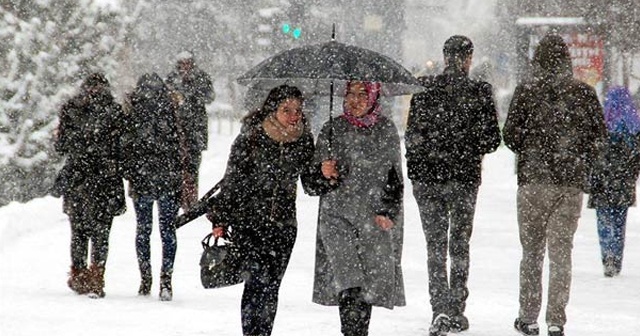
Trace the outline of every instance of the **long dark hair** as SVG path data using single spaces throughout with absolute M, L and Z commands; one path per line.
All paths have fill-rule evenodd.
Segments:
M 264 121 L 266 117 L 275 112 L 280 104 L 286 100 L 291 98 L 303 101 L 304 99 L 301 91 L 297 87 L 291 86 L 285 84 L 271 89 L 261 108 L 253 111 L 243 118 L 244 125 L 248 126 L 252 126 L 260 124 Z M 303 122 L 306 123 L 306 119 L 303 114 Z

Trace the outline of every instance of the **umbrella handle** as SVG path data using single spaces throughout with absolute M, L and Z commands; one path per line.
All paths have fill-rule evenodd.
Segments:
M 334 128 L 333 121 L 333 103 L 334 87 L 334 83 L 333 79 L 330 83 L 329 108 L 330 107 L 329 121 L 330 129 L 329 127 L 328 149 L 329 155 L 332 159 L 333 157 L 333 145 L 332 147 L 333 139 Z M 334 30 L 335 28 L 335 23 L 334 25 Z

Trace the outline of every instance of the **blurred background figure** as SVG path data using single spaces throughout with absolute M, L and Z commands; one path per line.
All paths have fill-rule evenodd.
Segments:
M 208 118 L 205 105 L 211 103 L 215 98 L 215 93 L 210 76 L 196 66 L 193 54 L 189 52 L 182 52 L 177 55 L 176 69 L 167 76 L 166 83 L 171 93 L 171 97 L 176 110 L 178 131 L 180 136 L 181 150 L 184 170 L 181 206 L 186 210 L 198 199 L 198 180 L 202 151 L 207 150 L 208 136 Z
M 80 93 L 63 105 L 60 112 L 55 148 L 57 152 L 66 156 L 66 161 L 56 180 L 54 187 L 54 195 L 63 195 L 63 210 L 69 217 L 71 228 L 71 269 L 67 285 L 78 294 L 88 294 L 93 298 L 101 298 L 105 296 L 104 287 L 104 276 L 109 247 L 109 236 L 114 216 L 124 214 L 126 207 L 122 174 L 122 153 L 120 143 L 123 127 L 122 123 L 123 115 L 121 107 L 113 98 L 108 80 L 102 73 L 93 73 L 86 78 L 82 84 Z M 91 266 L 87 265 L 89 242 L 91 242 Z
M 596 165 L 590 179 L 591 193 L 588 206 L 596 209 L 597 219 L 597 224 L 604 274 L 607 278 L 618 275 L 621 271 L 625 240 L 626 225 L 628 208 L 635 205 L 636 199 L 636 182 L 640 173 L 640 117 L 628 89 L 624 87 L 614 87 L 607 93 L 604 105 L 604 117 L 608 132 L 608 138 L 599 161 Z
M 141 75 L 134 92 L 130 96 L 130 106 L 127 116 L 127 131 L 124 144 L 127 157 L 126 164 L 126 177 L 130 184 L 129 194 L 133 201 L 136 214 L 137 227 L 136 234 L 136 250 L 141 279 L 138 295 L 149 295 L 152 283 L 152 277 L 150 249 L 150 236 L 152 231 L 154 202 L 158 202 L 160 236 L 162 240 L 162 266 L 160 276 L 160 298 L 163 302 L 172 300 L 172 289 L 171 280 L 177 245 L 177 239 L 173 223 L 179 211 L 183 174 L 179 137 L 176 119 L 169 92 L 162 79 L 157 73 Z

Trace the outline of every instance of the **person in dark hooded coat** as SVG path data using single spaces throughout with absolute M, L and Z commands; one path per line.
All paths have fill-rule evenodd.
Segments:
M 311 164 L 314 151 L 313 137 L 302 112 L 303 97 L 300 89 L 283 84 L 271 90 L 261 108 L 245 117 L 242 129 L 232 145 L 227 167 L 219 193 L 215 195 L 213 205 L 207 215 L 213 226 L 213 235 L 220 238 L 231 231 L 231 239 L 240 252 L 237 264 L 245 277 L 241 306 L 242 329 L 245 336 L 271 336 L 277 309 L 279 289 L 293 249 L 297 233 L 296 203 L 297 183 L 299 177 L 306 192 L 315 195 L 317 186 L 324 185 L 318 169 L 313 169 Z
M 549 251 L 549 282 L 546 318 L 549 336 L 563 336 L 566 319 L 565 310 L 569 300 L 571 278 L 573 238 L 577 228 L 581 212 L 583 192 L 589 192 L 588 177 L 598 159 L 600 149 L 606 138 L 602 109 L 594 89 L 588 85 L 573 78 L 571 60 L 568 47 L 560 35 L 548 34 L 541 40 L 535 51 L 531 66 L 531 76 L 517 86 L 512 99 L 503 133 L 504 142 L 517 156 L 517 177 L 518 181 L 517 204 L 519 232 L 522 249 L 520 272 L 519 314 L 513 325 L 523 335 L 538 335 L 539 329 L 537 322 L 542 302 L 542 276 L 545 248 Z
M 104 297 L 104 276 L 109 246 L 109 236 L 114 216 L 124 213 L 126 209 L 122 168 L 122 137 L 124 116 L 120 105 L 116 103 L 110 91 L 109 82 L 102 73 L 92 73 L 83 81 L 81 88 L 81 92 L 63 105 L 59 114 L 59 123 L 55 145 L 56 151 L 66 156 L 66 162 L 57 179 L 55 189 L 57 193 L 63 195 L 64 211 L 69 217 L 71 225 L 71 269 L 68 284 L 71 289 L 79 294 L 87 294 L 96 298 Z M 91 242 L 91 265 L 87 269 L 87 257 L 89 242 Z
M 640 171 L 640 116 L 627 87 L 613 87 L 607 94 L 604 104 L 604 116 L 608 132 L 608 140 L 604 146 L 604 150 L 591 175 L 590 184 L 590 194 L 588 206 L 596 209 L 598 233 L 601 250 L 601 256 L 605 277 L 617 276 L 621 272 L 625 240 L 625 234 L 628 208 L 636 204 L 636 184 Z
M 344 113 L 334 120 L 326 123 L 318 137 L 314 164 L 320 164 L 323 177 L 336 188 L 321 196 L 318 221 L 313 296 L 313 302 L 324 305 L 338 306 L 342 334 L 346 336 L 367 336 L 373 306 L 391 308 L 405 305 L 403 277 L 401 266 L 403 239 L 403 184 L 400 143 L 397 129 L 391 120 L 381 114 L 381 106 L 379 102 L 381 83 L 352 81 L 347 84 L 343 106 Z
M 160 300 L 170 301 L 173 295 L 171 280 L 177 245 L 176 231 L 173 222 L 179 212 L 182 181 L 182 163 L 180 153 L 180 145 L 175 113 L 170 99 L 169 92 L 161 77 L 155 73 L 141 75 L 134 92 L 129 96 L 130 108 L 127 117 L 127 129 L 125 147 L 127 156 L 126 165 L 126 177 L 130 183 L 129 194 L 133 200 L 137 220 L 136 249 L 141 278 L 139 295 L 149 295 L 152 282 L 152 275 L 150 257 L 150 237 L 152 230 L 153 215 L 152 213 L 154 201 L 158 203 L 160 236 L 162 240 L 162 264 L 160 276 Z

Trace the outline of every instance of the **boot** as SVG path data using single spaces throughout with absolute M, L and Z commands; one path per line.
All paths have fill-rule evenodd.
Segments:
M 141 279 L 140 286 L 138 291 L 138 295 L 142 296 L 146 296 L 150 295 L 151 288 L 152 282 L 152 275 L 150 271 L 149 272 L 143 271 L 145 272 L 141 272 Z
M 89 269 L 89 298 L 101 298 L 105 297 L 104 286 L 105 284 L 104 279 L 105 267 L 94 264 L 93 263 Z
M 172 301 L 172 292 L 171 277 L 171 273 L 166 273 L 162 272 L 160 276 L 160 290 L 159 299 L 162 301 Z
M 371 315 L 371 305 L 364 301 L 361 296 L 361 288 L 357 288 L 350 288 L 345 290 L 340 293 L 339 306 L 339 313 L 341 324 L 341 331 L 344 336 L 368 336 L 369 323 Z
M 72 266 L 71 265 L 71 269 L 69 273 L 69 277 L 67 283 L 70 289 L 71 289 L 78 294 L 82 295 L 87 294 L 89 290 L 88 285 L 88 276 L 89 276 L 87 268 L 80 268 Z

